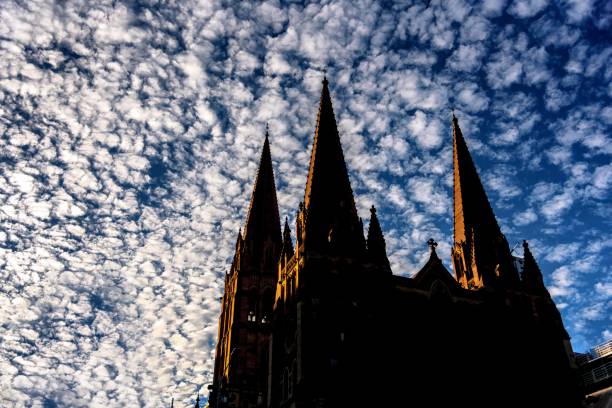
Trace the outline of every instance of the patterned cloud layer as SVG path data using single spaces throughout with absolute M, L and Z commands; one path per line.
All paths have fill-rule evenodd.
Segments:
M 192 405 L 197 391 L 210 383 L 224 273 L 228 270 L 235 238 L 246 213 L 265 128 L 269 124 L 281 215 L 292 220 L 303 194 L 322 76 L 326 70 L 359 212 L 367 224 L 368 208 L 376 204 L 386 238 L 394 273 L 410 276 L 428 259 L 426 241 L 433 236 L 440 244 L 438 251 L 448 266 L 452 241 L 452 199 L 450 111 L 454 107 L 499 220 L 512 246 L 527 238 L 544 271 L 546 282 L 562 313 L 577 351 L 610 337 L 611 296 L 612 140 L 612 49 L 608 37 L 612 23 L 612 7 L 605 1 L 492 0 L 472 3 L 464 0 L 394 3 L 347 0 L 317 3 L 186 1 L 167 4 L 150 1 L 33 1 L 4 1 L 0 7 L 0 383 L 0 407 L 151 407 Z

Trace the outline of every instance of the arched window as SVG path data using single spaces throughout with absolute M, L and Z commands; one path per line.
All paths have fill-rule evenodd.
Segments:
M 262 323 L 269 322 L 272 317 L 272 313 L 274 298 L 273 292 L 271 288 L 266 288 L 263 295 L 261 308 L 262 314 Z
M 256 321 L 257 313 L 257 292 L 254 288 L 250 290 L 248 297 L 248 322 L 252 322 Z
M 437 302 L 451 302 L 451 295 L 449 290 L 447 286 L 440 280 L 436 279 L 431 286 L 430 291 L 430 300 Z

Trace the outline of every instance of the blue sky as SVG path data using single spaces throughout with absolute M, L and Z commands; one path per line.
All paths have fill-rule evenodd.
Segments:
M 191 403 L 197 389 L 210 383 L 223 276 L 229 267 L 236 234 L 245 217 L 265 128 L 269 124 L 281 216 L 293 220 L 304 188 L 323 70 L 327 70 L 336 115 L 360 215 L 367 221 L 371 204 L 378 208 L 394 273 L 410 276 L 426 261 L 430 236 L 439 242 L 438 253 L 449 266 L 452 225 L 450 109 L 454 107 L 502 229 L 512 246 L 527 238 L 578 352 L 611 336 L 612 161 L 612 45 L 610 40 L 612 3 L 604 0 L 523 0 L 398 2 L 336 1 L 318 3 L 187 1 L 161 6 L 152 1 L 98 1 L 94 2 L 4 1 L 0 4 L 0 380 L 0 406 L 79 407 L 168 406 L 173 395 L 179 407 Z

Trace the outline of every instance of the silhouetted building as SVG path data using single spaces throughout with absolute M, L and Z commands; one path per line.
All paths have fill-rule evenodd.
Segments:
M 333 407 L 356 406 L 389 407 L 503 407 L 574 407 L 580 404 L 579 378 L 575 369 L 570 342 L 558 311 L 547 290 L 538 265 L 524 241 L 524 259 L 519 273 L 505 237 L 501 232 L 455 117 L 452 121 L 454 154 L 454 242 L 452 256 L 455 278 L 447 271 L 436 253 L 436 243 L 430 239 L 430 260 L 411 278 L 393 275 L 387 257 L 384 237 L 373 206 L 366 238 L 357 212 L 335 120 L 328 84 L 324 79 L 304 199 L 297 212 L 295 249 L 287 221 L 281 234 L 267 133 L 244 233 L 239 233 L 233 264 L 226 277 L 210 407 Z
M 612 340 L 609 340 L 594 347 L 586 353 L 576 353 L 576 361 L 583 381 L 585 393 L 588 395 L 612 387 Z

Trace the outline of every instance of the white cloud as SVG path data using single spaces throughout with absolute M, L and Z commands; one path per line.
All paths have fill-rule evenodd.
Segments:
M 482 59 L 484 55 L 484 51 L 482 45 L 474 44 L 469 44 L 467 45 L 461 44 L 453 53 L 449 59 L 449 67 L 457 71 L 474 72 L 480 68 Z
M 408 128 L 411 136 L 415 138 L 418 145 L 425 149 L 430 149 L 438 147 L 442 141 L 441 134 L 441 127 L 440 123 L 437 119 L 429 117 L 427 114 L 417 110 L 408 124 Z
M 495 89 L 500 88 L 505 88 L 515 83 L 519 82 L 523 73 L 523 66 L 521 62 L 512 58 L 512 56 L 503 52 L 496 55 L 493 59 L 487 66 L 487 78 L 491 87 Z
M 561 244 L 555 245 L 551 250 L 546 253 L 545 259 L 551 262 L 563 262 L 569 260 L 574 259 L 578 253 L 581 244 L 573 242 L 575 243 Z
M 494 17 L 500 15 L 503 11 L 506 5 L 507 0 L 484 0 L 482 3 L 482 9 L 485 15 Z
M 568 20 L 573 23 L 579 22 L 583 20 L 591 14 L 594 4 L 594 0 L 567 0 L 564 5 L 563 9 L 567 14 Z
M 457 99 L 461 104 L 461 108 L 471 112 L 479 112 L 487 108 L 489 104 L 489 100 L 486 95 L 476 84 L 470 83 L 459 83 L 457 89 Z
M 557 297 L 568 296 L 574 293 L 573 286 L 575 282 L 575 277 L 573 272 L 568 268 L 564 266 L 558 268 L 552 273 L 553 285 L 548 289 L 553 297 Z
M 508 236 L 542 230 L 551 248 L 571 234 L 589 242 L 581 259 L 553 254 L 568 269 L 593 278 L 587 285 L 594 298 L 581 297 L 571 274 L 563 269 L 553 272 L 553 293 L 565 295 L 563 317 L 575 327 L 601 334 L 597 321 L 577 317 L 577 310 L 589 310 L 607 294 L 605 224 L 595 226 L 589 218 L 605 214 L 610 192 L 608 161 L 610 113 L 600 98 L 610 92 L 606 62 L 611 51 L 581 34 L 594 9 L 587 4 L 567 3 L 567 24 L 537 1 L 441 1 L 390 8 L 366 0 L 284 5 L 275 1 L 232 3 L 191 1 L 134 8 L 115 2 L 53 4 L 43 0 L 28 3 L 4 2 L 0 15 L 0 115 L 0 275 L 0 320 L 4 322 L 0 355 L 0 406 L 71 406 L 165 406 L 174 394 L 178 405 L 192 406 L 195 389 L 210 383 L 223 274 L 228 267 L 237 230 L 244 222 L 266 121 L 269 125 L 281 214 L 293 215 L 303 192 L 323 70 L 327 69 L 346 158 L 361 215 L 367 214 L 368 203 L 377 203 L 395 272 L 410 276 L 427 259 L 426 239 L 437 238 L 441 255 L 449 253 L 452 230 L 450 107 L 455 104 L 472 151 L 485 159 L 478 163 L 483 179 L 502 204 L 500 218 L 514 221 Z M 516 17 L 538 16 L 527 28 L 511 17 L 498 19 L 506 9 Z M 493 171 L 504 161 L 504 172 Z
M 533 17 L 545 8 L 548 4 L 548 0 L 514 0 L 508 9 L 508 12 L 520 18 L 524 18 Z
M 612 296 L 612 282 L 597 282 L 595 285 L 595 291 L 609 298 L 610 297 Z
M 540 212 L 550 221 L 554 222 L 558 222 L 560 217 L 567 211 L 570 209 L 574 202 L 575 196 L 571 190 L 566 190 L 560 194 L 553 196 L 546 202 L 540 207 Z
M 528 225 L 534 222 L 538 219 L 537 214 L 532 209 L 528 209 L 523 212 L 518 213 L 514 218 L 514 222 L 517 226 L 521 226 Z

